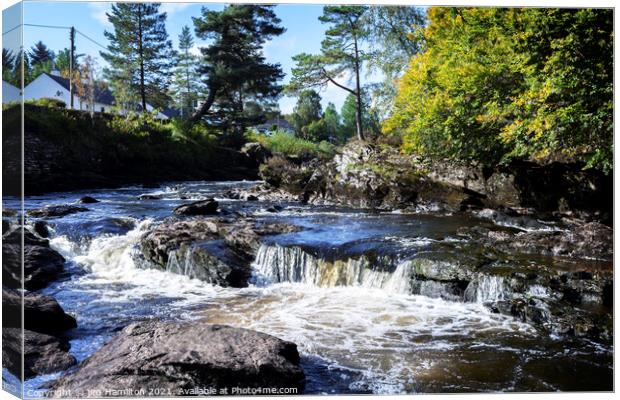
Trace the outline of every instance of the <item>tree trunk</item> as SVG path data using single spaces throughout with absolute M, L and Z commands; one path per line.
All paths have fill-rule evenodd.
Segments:
M 212 87 L 209 91 L 209 94 L 206 100 L 202 104 L 198 110 L 194 113 L 190 119 L 190 122 L 193 124 L 200 120 L 209 110 L 215 100 L 217 89 Z
M 186 93 L 187 98 L 186 99 L 187 115 L 191 114 L 192 107 L 191 88 L 190 84 L 189 61 L 189 53 L 188 49 L 185 49 L 185 67 L 186 77 L 187 95 Z
M 356 100 L 356 126 L 358 139 L 363 141 L 364 139 L 362 120 L 362 101 L 361 94 L 360 75 L 360 71 L 359 54 L 357 38 L 354 36 L 355 63 L 356 87 L 356 94 L 355 92 Z
M 147 112 L 146 105 L 145 82 L 144 61 L 143 46 L 143 42 L 142 21 L 141 4 L 138 8 L 138 26 L 139 34 L 138 41 L 139 49 L 140 71 L 140 91 L 142 110 L 143 113 Z

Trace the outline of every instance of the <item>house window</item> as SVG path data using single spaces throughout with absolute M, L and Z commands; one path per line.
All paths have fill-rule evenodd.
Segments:
M 102 105 L 101 110 L 102 113 L 105 112 L 105 106 L 104 108 Z

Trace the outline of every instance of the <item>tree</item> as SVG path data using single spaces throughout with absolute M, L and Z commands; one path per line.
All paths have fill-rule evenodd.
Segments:
M 9 49 L 3 47 L 2 54 L 2 79 L 14 85 L 15 86 L 19 86 L 15 80 L 15 76 L 14 72 L 15 66 L 18 61 L 16 55 Z
M 326 37 L 322 42 L 320 55 L 312 55 L 304 53 L 292 57 L 296 64 L 292 71 L 293 75 L 288 89 L 292 92 L 314 87 L 324 87 L 330 83 L 348 92 L 356 98 L 356 131 L 359 139 L 364 140 L 362 113 L 362 94 L 360 76 L 362 65 L 366 58 L 361 46 L 366 35 L 362 18 L 369 8 L 365 6 L 325 6 L 320 21 L 331 25 L 325 33 Z M 345 73 L 353 75 L 355 83 L 353 88 L 340 84 L 336 79 Z
M 85 103 L 87 110 L 91 113 L 91 119 L 94 115 L 94 106 L 96 99 L 96 93 L 99 91 L 97 79 L 97 65 L 93 58 L 89 56 L 86 56 L 81 64 L 75 69 L 72 81 L 75 86 L 76 91 L 76 95 L 80 100 L 80 110 Z
M 65 77 L 69 77 L 72 64 L 74 69 L 78 69 L 79 65 L 78 59 L 84 56 L 84 54 L 76 54 L 74 51 L 74 61 L 71 65 L 71 52 L 69 48 L 65 48 L 56 54 L 55 61 L 55 65 L 56 69 L 60 72 L 61 76 Z
M 284 29 L 280 25 L 280 20 L 273 11 L 273 6 L 233 4 L 226 7 L 221 11 L 210 11 L 204 7 L 202 17 L 193 19 L 197 36 L 202 39 L 212 41 L 209 46 L 201 48 L 202 58 L 199 70 L 203 77 L 207 92 L 206 98 L 191 119 L 192 123 L 206 118 L 212 123 L 225 128 L 232 126 L 239 132 L 243 132 L 243 126 L 251 122 L 244 113 L 244 104 L 249 101 L 263 104 L 272 102 L 281 93 L 281 86 L 277 83 L 283 76 L 280 64 L 268 64 L 263 56 L 262 47 L 266 41 L 283 33 Z
M 341 109 L 342 125 L 340 135 L 341 140 L 345 140 L 355 135 L 356 131 L 357 105 L 356 98 L 352 95 L 348 95 Z M 370 98 L 367 92 L 363 92 L 362 97 L 363 112 L 362 117 L 363 123 L 369 134 L 376 134 L 380 132 L 380 120 L 374 111 L 370 106 Z
M 324 127 L 327 138 L 333 140 L 337 138 L 341 127 L 340 122 L 340 116 L 338 113 L 334 104 L 330 102 L 325 109 L 322 119 L 324 122 Z
M 292 115 L 291 116 L 291 122 L 298 136 L 308 139 L 304 133 L 303 128 L 320 119 L 322 114 L 321 98 L 317 92 L 313 90 L 305 90 L 299 93 L 297 102 Z
M 193 55 L 190 51 L 194 44 L 192 35 L 188 26 L 184 26 L 179 37 L 179 46 L 176 56 L 176 63 L 171 84 L 171 96 L 175 104 L 181 111 L 183 116 L 187 117 L 191 115 L 194 105 L 198 98 L 199 75 L 196 68 L 199 61 L 197 56 Z
M 491 165 L 517 158 L 546 162 L 557 161 L 576 161 L 608 171 L 613 163 L 613 11 L 603 9 L 569 9 L 431 8 L 428 13 L 429 23 L 425 30 L 426 50 L 414 57 L 400 83 L 393 116 L 383 124 L 385 133 L 402 135 L 404 150 L 430 156 L 445 157 Z
M 423 27 L 426 21 L 425 12 L 421 8 L 406 6 L 371 6 L 364 17 L 365 30 L 370 49 L 367 64 L 369 71 L 380 70 L 384 77 L 383 82 L 375 84 L 371 88 L 378 112 L 382 117 L 386 117 L 391 111 L 393 107 L 393 102 L 396 95 L 396 82 L 405 70 L 411 58 L 421 51 L 424 45 Z
M 169 72 L 172 60 L 172 43 L 168 38 L 165 26 L 167 15 L 159 12 L 160 3 L 113 3 L 111 13 L 106 14 L 113 27 L 113 32 L 105 31 L 104 35 L 110 42 L 107 52 L 101 52 L 101 56 L 109 63 L 109 67 L 104 72 L 118 96 L 122 93 L 125 98 L 119 99 L 128 105 L 137 101 L 140 105 L 142 111 L 146 112 L 147 103 L 157 107 L 163 107 L 167 102 L 167 89 L 169 82 Z
M 37 64 L 41 64 L 47 62 L 53 62 L 54 58 L 54 52 L 49 49 L 42 41 L 38 41 L 31 49 L 30 54 L 30 61 L 33 66 Z

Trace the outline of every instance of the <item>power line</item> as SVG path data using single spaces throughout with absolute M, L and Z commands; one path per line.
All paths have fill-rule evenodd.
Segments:
M 31 24 L 23 24 L 24 26 L 41 27 L 45 28 L 62 29 L 71 29 L 71 27 L 61 26 L 49 25 Z
M 10 29 L 5 32 L 2 33 L 3 36 L 9 33 L 22 26 L 20 23 L 19 25 L 15 26 L 15 27 Z
M 74 30 L 88 40 L 106 50 L 108 50 L 109 49 L 105 46 L 96 41 L 83 33 L 76 29 Z

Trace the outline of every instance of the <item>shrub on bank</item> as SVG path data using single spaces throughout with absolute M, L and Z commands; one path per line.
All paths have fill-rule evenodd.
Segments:
M 303 139 L 297 137 L 281 130 L 276 130 L 272 135 L 265 135 L 251 129 L 246 132 L 246 138 L 250 141 L 258 142 L 262 144 L 272 152 L 292 156 L 302 156 L 308 154 L 312 156 L 329 156 L 333 155 L 335 151 L 335 147 L 327 141 L 322 141 L 318 143 Z

